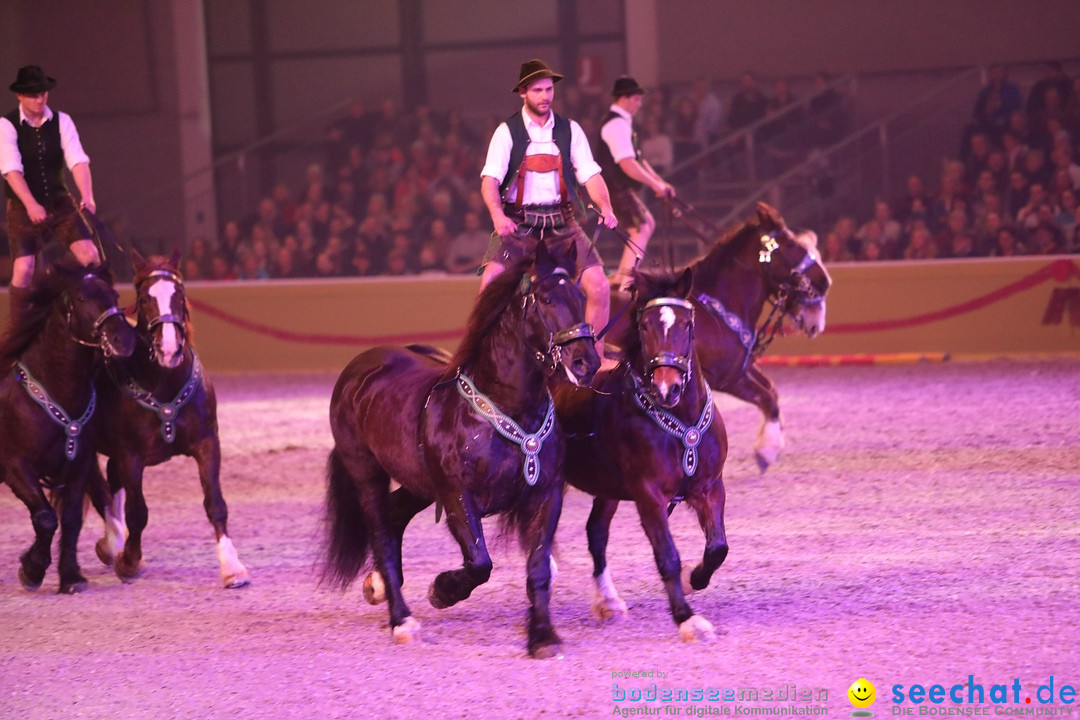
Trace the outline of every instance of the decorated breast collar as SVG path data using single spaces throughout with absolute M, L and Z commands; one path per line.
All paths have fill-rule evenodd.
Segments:
M 25 365 L 20 362 L 16 362 L 14 370 L 15 378 L 24 388 L 31 397 L 46 411 L 49 417 L 64 428 L 67 437 L 65 447 L 65 454 L 68 460 L 73 460 L 77 453 L 77 442 L 82 430 L 93 415 L 96 405 L 96 391 L 91 385 L 91 397 L 85 412 L 78 420 L 72 420 L 63 408 L 50 397 L 43 387 L 29 372 Z
M 142 407 L 155 413 L 161 422 L 161 434 L 166 443 L 174 443 L 176 431 L 176 419 L 180 410 L 194 395 L 201 382 L 202 372 L 202 367 L 197 355 L 193 355 L 193 359 L 188 380 L 171 402 L 162 402 L 156 399 L 150 391 L 144 389 L 132 378 L 128 376 L 123 384 L 124 391 Z
M 540 472 L 539 454 L 545 441 L 554 428 L 554 405 L 549 393 L 547 413 L 537 433 L 528 434 L 511 418 L 497 408 L 491 400 L 481 393 L 464 373 L 459 372 L 456 381 L 458 392 L 472 407 L 477 413 L 489 421 L 498 433 L 508 440 L 517 444 L 525 456 L 523 471 L 526 483 L 531 486 L 537 482 Z
M 682 441 L 684 450 L 682 462 L 684 474 L 688 477 L 695 475 L 698 465 L 698 447 L 705 432 L 710 427 L 713 417 L 713 405 L 710 387 L 705 383 L 705 403 L 698 421 L 695 425 L 687 427 L 679 419 L 655 404 L 636 373 L 632 372 L 630 374 L 634 382 L 634 399 L 639 408 L 661 428 Z
M 749 354 L 752 350 L 756 340 L 756 331 L 752 328 L 748 328 L 744 322 L 733 312 L 727 309 L 720 300 L 706 293 L 700 293 L 696 298 L 709 312 L 721 321 L 738 336 L 740 342 Z

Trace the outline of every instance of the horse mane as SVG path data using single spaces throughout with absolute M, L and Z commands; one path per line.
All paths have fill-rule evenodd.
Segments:
M 88 268 L 80 264 L 72 254 L 65 249 L 65 254 L 53 253 L 53 257 L 45 256 L 42 264 L 35 273 L 26 298 L 27 307 L 19 315 L 0 340 L 0 372 L 7 372 L 27 349 L 41 334 L 49 318 L 55 299 L 79 282 L 86 274 L 92 274 L 113 285 L 113 277 L 107 265 Z
M 519 289 L 522 277 L 532 263 L 531 258 L 524 258 L 494 278 L 478 297 L 471 311 L 466 325 L 465 334 L 442 376 L 442 380 L 450 379 L 456 375 L 459 369 L 469 365 L 479 353 L 482 341 L 499 322 L 504 312 Z
M 723 269 L 730 267 L 745 248 L 747 243 L 757 240 L 759 236 L 758 232 L 761 226 L 760 220 L 755 217 L 740 224 L 729 227 L 720 236 L 711 248 L 704 254 L 689 264 L 693 268 L 695 277 L 704 278 L 712 278 Z
M 631 285 L 632 300 L 626 311 L 629 319 L 621 333 L 614 341 L 622 350 L 626 358 L 636 357 L 641 351 L 641 339 L 637 319 L 637 313 L 647 303 L 655 298 L 682 296 L 675 290 L 681 274 L 677 275 L 666 270 L 646 271 L 638 269 L 633 273 Z

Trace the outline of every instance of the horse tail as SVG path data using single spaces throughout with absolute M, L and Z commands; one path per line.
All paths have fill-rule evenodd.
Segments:
M 330 451 L 327 463 L 327 473 L 326 514 L 324 520 L 326 533 L 324 558 L 320 583 L 326 583 L 345 590 L 356 578 L 368 559 L 370 551 L 368 527 L 363 513 L 358 490 L 355 481 L 345 466 L 337 449 Z

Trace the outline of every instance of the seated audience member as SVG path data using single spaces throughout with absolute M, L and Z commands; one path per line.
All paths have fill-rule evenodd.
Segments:
M 1017 256 L 1026 254 L 1026 249 L 1023 243 L 1019 239 L 1016 231 L 1013 227 L 1007 226 L 1002 226 L 996 233 L 994 239 L 994 243 L 988 254 L 993 257 L 1006 257 Z
M 1060 231 L 1052 222 L 1041 222 L 1030 232 L 1029 255 L 1047 255 L 1060 254 L 1064 252 L 1063 241 Z
M 830 232 L 826 234 L 824 246 L 821 251 L 822 255 L 822 260 L 827 264 L 838 262 L 849 262 L 854 260 L 854 257 L 847 246 L 847 243 L 841 240 L 839 235 L 835 232 Z
M 453 240 L 448 251 L 447 264 L 448 271 L 452 273 L 468 273 L 478 271 L 483 258 L 491 242 L 491 231 L 481 226 L 480 215 L 474 211 L 468 211 L 464 217 L 465 227 Z
M 874 239 L 870 239 L 863 243 L 861 256 L 857 259 L 861 261 L 877 261 L 887 259 L 884 255 L 883 247 L 881 242 Z
M 924 226 L 917 226 L 912 231 L 909 238 L 908 244 L 903 254 L 904 259 L 914 260 L 927 259 L 932 259 L 938 257 L 937 248 L 928 229 Z

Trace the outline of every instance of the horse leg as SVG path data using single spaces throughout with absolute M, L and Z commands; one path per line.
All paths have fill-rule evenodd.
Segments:
M 489 580 L 493 565 L 486 546 L 481 523 L 481 516 L 472 493 L 443 493 L 441 498 L 447 513 L 447 523 L 450 531 L 460 546 L 463 557 L 463 568 L 441 572 L 432 583 L 429 589 L 429 601 L 434 608 L 445 609 L 469 597 L 473 589 Z
M 724 524 L 725 490 L 722 482 L 716 481 L 704 495 L 692 495 L 687 502 L 695 511 L 706 537 L 706 544 L 701 563 L 692 569 L 686 566 L 683 570 L 683 584 L 684 592 L 689 594 L 707 587 L 714 573 L 724 561 L 729 551 Z
M 100 561 L 108 567 L 113 566 L 116 557 L 122 550 L 128 532 L 123 517 L 125 492 L 121 487 L 115 494 L 110 490 L 96 459 L 90 465 L 87 492 L 94 507 L 103 520 L 105 534 L 95 543 L 95 551 Z
M 107 463 L 107 473 L 110 489 L 123 489 L 124 493 L 116 490 L 116 496 L 125 497 L 123 512 L 127 529 L 127 536 L 122 549 L 114 558 L 114 572 L 124 583 L 131 582 L 141 574 L 144 568 L 142 560 L 141 536 L 148 522 L 148 512 L 142 485 L 145 465 L 141 457 L 134 454 L 124 454 L 111 457 Z
M 531 658 L 544 659 L 558 656 L 561 651 L 561 640 L 553 628 L 549 610 L 553 576 L 551 556 L 551 550 L 562 506 L 563 486 L 559 482 L 549 489 L 547 496 L 539 500 L 535 511 L 529 514 L 527 522 L 528 531 L 522 535 L 522 547 L 528 550 L 527 569 L 527 594 L 530 604 L 530 609 L 527 632 L 527 650 Z
M 759 369 L 755 363 L 751 363 L 743 374 L 732 383 L 724 387 L 723 391 L 755 406 L 761 410 L 763 419 L 754 448 L 756 460 L 762 473 L 778 459 L 784 444 L 777 389 L 771 380 Z
M 415 495 L 402 486 L 390 493 L 389 504 L 390 527 L 396 546 L 398 566 L 403 577 L 402 549 L 403 535 L 408 524 L 415 515 L 427 507 L 431 505 L 432 501 Z M 366 601 L 373 605 L 379 604 L 386 601 L 385 584 L 379 570 L 372 570 L 365 578 L 363 586 L 363 593 Z
M 618 500 L 596 497 L 586 525 L 589 552 L 592 556 L 594 564 L 591 610 L 599 620 L 620 620 L 628 617 L 628 608 L 612 582 L 606 559 L 606 550 L 609 538 L 611 522 L 619 504 Z
M 324 577 L 345 588 L 353 581 L 371 554 L 380 577 L 384 580 L 393 638 L 399 645 L 420 640 L 420 624 L 411 614 L 401 592 L 402 578 L 400 564 L 388 526 L 390 477 L 366 447 L 355 446 L 345 453 L 336 445 L 329 455 L 327 466 L 327 516 L 329 531 Z
M 694 613 L 685 598 L 683 591 L 681 577 L 681 563 L 668 524 L 665 500 L 649 494 L 639 494 L 635 500 L 643 528 L 654 550 L 654 555 L 668 598 L 672 616 L 679 629 L 680 639 L 684 642 L 693 642 L 699 640 L 712 640 L 715 636 L 713 626 L 704 618 Z
M 13 468 L 8 470 L 6 480 L 13 492 L 28 507 L 35 536 L 34 542 L 20 557 L 20 566 L 18 577 L 21 585 L 28 591 L 35 591 L 41 586 L 46 571 L 51 562 L 51 549 L 52 541 L 58 526 L 57 514 L 37 482 L 26 473 Z
M 228 508 L 220 488 L 220 467 L 221 457 L 219 439 L 214 435 L 197 444 L 194 454 L 197 464 L 204 497 L 204 510 L 214 530 L 221 577 L 225 588 L 234 589 L 245 587 L 250 583 L 250 576 L 246 568 L 240 561 L 227 531 Z
M 87 588 L 88 582 L 81 572 L 77 557 L 77 545 L 83 522 L 83 509 L 86 491 L 87 474 L 91 462 L 96 463 L 96 456 L 92 455 L 82 461 L 82 467 L 71 467 L 63 474 L 66 476 L 60 496 L 60 531 L 58 569 L 60 583 L 58 592 L 62 594 L 79 594 Z

